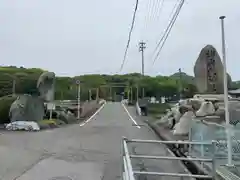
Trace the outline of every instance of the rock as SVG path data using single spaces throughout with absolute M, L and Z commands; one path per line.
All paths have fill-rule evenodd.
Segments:
M 55 81 L 55 73 L 51 72 L 44 72 L 39 78 L 37 83 L 37 87 L 39 91 L 40 95 L 40 97 L 46 101 L 53 101 L 54 99 L 54 95 L 55 89 L 54 91 Z
M 174 113 L 174 118 L 176 122 L 180 122 L 179 121 L 182 115 L 179 110 L 179 107 Z
M 193 109 L 191 105 L 183 105 L 179 107 L 179 111 L 182 115 L 189 111 L 193 111 Z
M 73 114 L 68 111 L 64 112 L 66 111 L 56 111 L 58 115 L 57 114 L 57 119 L 61 120 L 62 121 L 67 124 L 76 122 L 77 120 L 77 119 Z
M 204 101 L 205 100 L 200 99 L 196 99 L 192 98 L 191 100 L 190 98 L 190 104 L 191 104 L 194 111 L 196 111 L 200 109 L 201 105 Z
M 203 102 L 200 107 L 198 111 L 196 112 L 196 116 L 199 117 L 203 117 L 209 115 L 213 115 L 215 112 L 215 108 L 213 104 L 211 103 L 213 102 Z
M 218 116 L 222 119 L 224 120 L 225 118 L 225 110 L 222 108 L 220 108 L 216 110 L 214 115 Z
M 18 96 L 17 98 L 12 104 L 9 111 L 9 117 L 11 121 L 11 122 L 20 121 L 32 121 L 37 122 L 41 120 L 43 120 L 45 114 L 44 101 L 53 101 L 54 97 L 55 73 L 51 72 L 44 72 L 39 78 L 37 83 L 37 87 L 39 91 L 40 95 L 40 98 L 39 96 L 35 96 L 27 95 L 28 94 Z
M 175 126 L 176 122 L 174 118 L 173 117 L 169 117 L 168 120 L 167 126 L 170 130 L 171 129 Z
M 39 125 L 35 122 L 31 121 L 15 121 L 17 122 L 13 122 L 6 125 L 6 129 L 8 130 L 12 130 L 14 131 L 18 130 L 33 131 L 39 131 L 40 129 Z
M 196 62 L 194 68 L 195 79 L 198 91 L 201 93 L 223 93 L 223 65 L 221 61 L 221 59 L 216 49 L 211 45 L 207 45 L 202 49 Z
M 192 119 L 193 119 L 194 115 L 195 114 L 191 111 L 186 112 L 182 117 L 181 117 L 179 122 L 175 125 L 173 133 L 173 135 L 187 135 L 189 132 L 190 127 Z
M 179 107 L 180 106 L 188 105 L 189 101 L 188 99 L 183 99 L 185 100 L 180 99 L 182 100 L 179 100 L 178 105 L 179 103 Z
M 29 95 L 21 95 L 17 97 L 17 98 L 12 104 L 10 108 L 9 115 L 10 120 L 11 122 L 20 121 L 32 121 L 36 122 L 42 120 L 44 116 L 45 112 L 44 111 L 44 103 L 42 99 Z

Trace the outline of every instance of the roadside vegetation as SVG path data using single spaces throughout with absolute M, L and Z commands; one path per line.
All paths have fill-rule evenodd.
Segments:
M 124 93 L 125 98 L 130 98 L 135 102 L 137 98 L 137 88 L 138 90 L 139 98 L 141 98 L 143 87 L 145 96 L 148 97 L 154 96 L 159 99 L 161 96 L 172 97 L 179 94 L 179 80 L 180 74 L 176 73 L 170 76 L 162 76 L 160 75 L 155 77 L 147 76 L 143 76 L 138 73 L 130 73 L 132 74 L 116 75 L 92 74 L 73 77 L 57 77 L 56 81 L 55 100 L 76 100 L 77 92 L 76 80 L 80 80 L 81 84 L 81 100 L 84 101 L 90 99 L 90 98 L 95 99 L 97 95 L 101 98 L 109 100 L 114 99 L 121 94 Z M 16 95 L 11 94 L 27 94 L 36 95 L 38 94 L 36 86 L 38 78 L 45 70 L 37 68 L 27 68 L 21 67 L 10 66 L 6 67 L 0 67 L 0 118 L 0 124 L 8 122 L 8 112 L 12 102 L 16 99 Z M 183 92 L 184 97 L 192 97 L 196 92 L 196 88 L 194 84 L 194 78 L 182 72 L 181 76 L 182 80 Z M 154 104 L 150 106 L 149 112 L 155 116 L 157 116 L 165 111 L 168 105 Z M 233 89 L 240 88 L 240 82 L 233 82 L 230 84 Z
M 152 117 L 156 119 L 159 119 L 162 115 L 166 113 L 167 109 L 170 109 L 171 108 L 170 104 L 166 103 L 160 104 L 162 103 L 150 103 L 152 104 L 148 104 L 148 114 Z

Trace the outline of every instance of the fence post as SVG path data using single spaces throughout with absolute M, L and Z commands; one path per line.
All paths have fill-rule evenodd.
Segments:
M 213 147 L 212 154 L 212 173 L 213 179 L 216 179 L 216 142 L 214 139 L 212 142 L 212 149 Z
M 192 142 L 192 132 L 193 128 L 192 130 L 193 121 L 190 122 L 189 131 L 189 142 Z M 190 144 L 189 143 L 188 154 L 188 155 L 192 155 L 190 154 L 192 149 L 192 145 Z

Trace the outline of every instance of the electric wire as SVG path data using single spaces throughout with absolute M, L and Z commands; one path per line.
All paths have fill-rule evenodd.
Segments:
M 176 14 L 177 10 L 176 8 L 178 4 L 179 5 L 181 0 L 179 1 L 177 1 L 174 6 L 170 14 L 169 18 L 169 22 L 166 29 L 164 31 L 162 35 L 161 34 L 161 38 L 157 43 L 157 45 L 154 50 L 152 54 L 152 56 L 154 56 L 162 42 L 167 33 L 167 32 L 169 29 L 171 25 Z M 175 9 L 176 9 L 176 11 L 174 11 Z M 152 58 L 153 60 L 153 57 Z
M 174 25 L 179 14 L 184 3 L 184 0 L 181 0 L 181 1 L 174 15 L 162 37 L 158 44 L 157 49 L 160 46 L 160 47 L 153 61 L 152 65 L 154 65 L 159 56 L 160 53 L 165 44 L 166 41 L 172 29 L 172 28 Z M 159 45 L 161 44 L 161 46 Z
M 128 39 L 126 47 L 124 54 L 124 56 L 120 69 L 121 72 L 123 68 L 125 63 L 127 54 L 129 48 L 130 40 L 131 42 L 131 37 L 135 22 L 136 16 L 136 15 L 138 8 L 139 0 L 136 0 L 134 11 L 132 20 L 131 27 L 129 32 Z

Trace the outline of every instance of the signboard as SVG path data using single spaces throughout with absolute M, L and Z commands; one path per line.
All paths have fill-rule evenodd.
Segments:
M 155 97 L 151 97 L 150 102 L 151 103 L 156 103 L 156 98 Z
M 165 99 L 166 101 L 165 97 L 161 97 L 161 102 L 162 104 L 166 102 Z
M 56 108 L 55 104 L 50 102 L 48 103 L 47 104 L 47 109 L 50 110 L 55 110 Z

